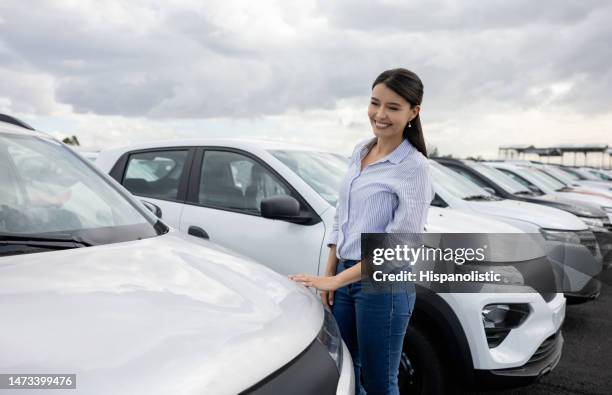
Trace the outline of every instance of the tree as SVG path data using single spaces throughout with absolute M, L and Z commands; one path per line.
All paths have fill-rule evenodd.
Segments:
M 74 134 L 73 136 L 64 138 L 62 141 L 64 143 L 68 145 L 79 146 L 80 146 L 80 144 L 78 139 Z
M 438 147 L 432 144 L 427 144 L 427 148 L 426 146 L 427 152 L 429 157 L 437 157 L 439 156 L 439 152 Z

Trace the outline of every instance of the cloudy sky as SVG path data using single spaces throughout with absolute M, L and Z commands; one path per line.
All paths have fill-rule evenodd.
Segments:
M 322 0 L 278 1 L 190 0 L 172 1 L 138 0 L 122 1 L 82 0 L 24 1 L 0 0 L 0 112 L 16 115 L 35 126 L 59 137 L 76 134 L 84 146 L 103 148 L 142 140 L 175 137 L 252 137 L 294 141 L 343 152 L 371 134 L 366 112 L 372 80 L 383 70 L 403 66 L 419 74 L 425 85 L 422 118 L 427 142 L 436 146 L 442 154 L 496 156 L 499 144 L 532 144 L 541 146 L 588 143 L 612 143 L 612 1 L 602 0 L 444 0 L 422 1 L 392 0 Z

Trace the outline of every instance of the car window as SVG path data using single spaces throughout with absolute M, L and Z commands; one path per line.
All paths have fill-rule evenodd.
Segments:
M 286 150 L 271 150 L 269 152 L 289 168 L 316 191 L 316 192 L 332 206 L 336 205 L 341 182 L 348 169 L 348 160 L 340 155 L 324 152 L 308 151 Z
M 0 234 L 24 237 L 39 234 L 86 237 L 90 244 L 103 244 L 155 236 L 156 231 L 152 223 L 117 190 L 93 170 L 69 149 L 50 139 L 28 136 L 0 134 Z
M 457 173 L 447 168 L 436 162 L 430 161 L 430 168 L 434 184 L 439 185 L 455 196 L 463 199 L 475 196 L 492 196 L 491 194 L 466 178 L 458 176 Z
M 238 153 L 222 151 L 206 151 L 202 163 L 198 201 L 204 205 L 234 210 L 239 210 L 254 214 L 260 214 L 260 204 L 263 199 L 277 195 L 291 195 L 289 191 L 277 177 L 252 158 Z
M 167 151 L 142 152 L 131 154 L 129 157 L 125 174 L 122 183 L 128 190 L 134 194 L 139 196 L 155 198 L 165 200 L 176 201 L 178 197 L 178 189 L 188 152 L 188 150 L 171 150 Z
M 518 175 L 511 171 L 501 168 L 497 169 L 499 170 L 510 177 L 510 178 L 527 187 L 537 188 L 535 185 L 524 178 Z
M 514 179 L 498 169 L 488 166 L 480 164 L 470 164 L 471 167 L 482 175 L 490 179 L 503 189 L 508 192 L 513 194 L 525 192 L 529 192 L 529 188 Z
M 481 187 L 484 188 L 489 186 L 488 184 L 468 171 L 462 168 L 450 165 L 447 167 L 460 174 L 476 184 Z

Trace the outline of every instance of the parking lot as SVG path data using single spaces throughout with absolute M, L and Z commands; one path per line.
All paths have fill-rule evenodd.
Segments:
M 559 394 L 612 394 L 612 285 L 612 269 L 608 269 L 600 276 L 603 283 L 601 296 L 596 300 L 584 304 L 574 305 L 568 305 L 563 330 L 565 341 L 562 359 L 556 369 L 534 385 L 510 391 L 502 391 L 490 392 L 486 394 L 506 395 Z

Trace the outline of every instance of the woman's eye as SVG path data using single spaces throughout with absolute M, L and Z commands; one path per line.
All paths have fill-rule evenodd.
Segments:
M 372 100 L 370 104 L 373 105 L 377 105 L 379 104 L 373 101 Z
M 398 111 L 399 109 L 394 107 L 390 107 L 389 110 L 394 111 Z

